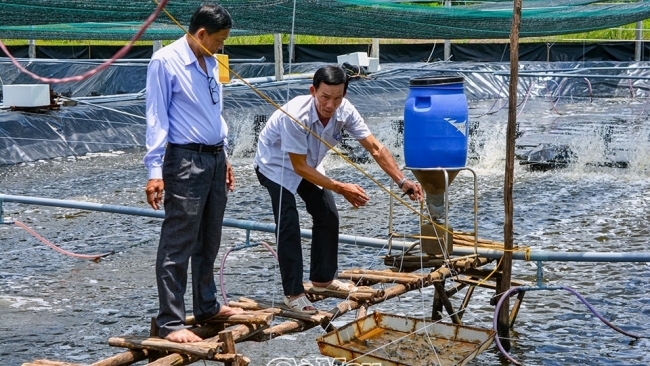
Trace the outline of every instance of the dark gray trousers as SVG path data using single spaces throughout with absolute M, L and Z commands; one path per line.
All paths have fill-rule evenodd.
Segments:
M 313 218 L 310 273 L 309 277 L 311 281 L 326 282 L 333 280 L 336 276 L 338 261 L 338 242 L 339 218 L 332 192 L 321 188 L 308 181 L 303 179 L 298 187 L 297 192 L 305 203 L 307 211 Z M 303 262 L 300 231 L 300 223 L 294 194 L 283 187 L 267 178 L 256 169 L 258 180 L 268 191 L 271 198 L 276 228 L 279 221 L 279 230 L 276 229 L 277 251 L 284 293 L 287 297 L 304 293 L 303 280 Z
M 193 304 L 193 313 L 197 321 L 206 320 L 218 313 L 221 307 L 216 298 L 216 288 L 213 270 L 221 239 L 222 225 L 227 198 L 225 153 L 201 153 L 176 147 L 167 147 L 163 165 L 164 199 L 165 216 L 162 226 L 156 262 L 156 272 L 159 301 L 159 311 L 156 322 L 159 329 L 159 336 L 164 337 L 174 331 L 185 328 L 185 308 L 184 295 L 186 291 L 188 265 L 191 257 L 191 265 Z

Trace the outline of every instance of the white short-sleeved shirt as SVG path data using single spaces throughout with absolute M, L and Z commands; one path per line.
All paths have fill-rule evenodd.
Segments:
M 277 109 L 272 115 L 259 135 L 257 149 L 254 164 L 264 176 L 295 194 L 302 179 L 293 169 L 288 153 L 306 155 L 307 164 L 324 173 L 321 163 L 330 149 L 303 127 L 299 125 L 281 111 Z M 318 118 L 313 96 L 309 95 L 295 97 L 281 108 L 332 146 L 338 144 L 342 139 L 341 135 L 343 130 L 347 131 L 351 137 L 360 140 L 372 135 L 361 116 L 353 105 L 345 97 L 325 128 Z

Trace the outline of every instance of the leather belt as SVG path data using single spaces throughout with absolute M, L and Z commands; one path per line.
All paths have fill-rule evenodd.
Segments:
M 195 151 L 199 153 L 208 153 L 217 154 L 222 152 L 224 147 L 223 143 L 215 145 L 207 145 L 194 143 L 186 144 L 182 144 L 168 143 L 169 146 L 177 148 Z

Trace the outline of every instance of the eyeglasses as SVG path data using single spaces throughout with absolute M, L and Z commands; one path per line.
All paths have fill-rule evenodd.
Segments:
M 214 77 L 209 76 L 208 79 L 209 89 L 211 94 L 211 98 L 214 105 L 215 105 L 220 102 L 219 101 L 219 87 L 217 82 Z

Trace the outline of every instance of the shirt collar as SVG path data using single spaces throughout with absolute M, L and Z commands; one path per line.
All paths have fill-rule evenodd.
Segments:
M 198 60 L 189 45 L 187 40 L 187 36 L 181 38 L 186 51 L 185 53 L 180 55 L 185 66 L 188 66 L 195 63 L 197 68 L 202 71 L 198 63 Z M 207 71 L 207 76 L 215 76 L 211 74 L 210 70 L 216 65 L 216 61 L 213 57 L 205 58 Z
M 185 36 L 181 38 L 186 51 L 180 55 L 183 62 L 185 66 L 191 65 L 193 63 L 198 61 L 194 53 L 190 47 L 187 38 L 187 36 Z

